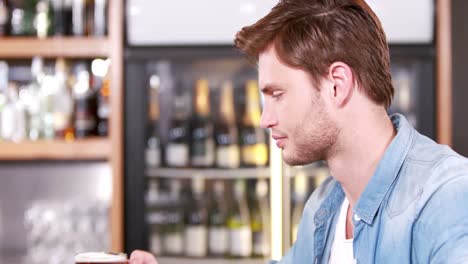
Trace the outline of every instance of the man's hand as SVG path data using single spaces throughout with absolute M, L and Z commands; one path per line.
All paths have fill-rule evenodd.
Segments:
M 151 253 L 144 251 L 138 250 L 136 250 L 132 252 L 130 257 L 129 264 L 158 264 L 155 258 Z

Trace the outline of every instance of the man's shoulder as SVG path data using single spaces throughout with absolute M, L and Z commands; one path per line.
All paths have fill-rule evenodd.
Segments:
M 408 155 L 406 163 L 403 169 L 411 177 L 423 178 L 423 181 L 429 183 L 434 183 L 443 178 L 448 179 L 452 177 L 464 176 L 468 178 L 468 159 L 455 152 L 454 150 L 447 146 L 439 144 L 424 136 L 417 133 L 416 138 Z
M 411 165 L 414 164 L 424 165 L 431 169 L 436 169 L 441 166 L 448 165 L 456 166 L 461 165 L 465 165 L 468 163 L 468 159 L 462 156 L 446 145 L 439 144 L 435 142 L 427 137 L 416 132 L 416 137 L 410 150 L 407 159 L 407 163 Z
M 464 209 L 468 203 L 468 159 L 460 155 L 447 146 L 439 145 L 435 143 L 423 143 L 418 150 L 426 152 L 422 155 L 412 155 L 418 157 L 412 159 L 409 165 L 413 172 L 417 172 L 417 167 L 424 168 L 420 173 L 414 173 L 419 179 L 425 179 L 424 184 L 411 187 L 417 190 L 418 196 L 415 204 L 413 234 L 414 255 L 420 263 L 436 262 L 445 263 L 457 263 L 462 259 L 466 260 L 468 256 L 466 251 L 468 230 L 468 211 Z M 412 177 L 408 173 L 407 178 Z M 428 164 L 422 167 L 424 163 Z
M 409 166 L 413 167 L 414 172 L 418 167 L 425 169 L 421 171 L 425 172 L 427 179 L 422 187 L 423 188 L 422 193 L 426 196 L 433 196 L 434 193 L 442 189 L 448 190 L 449 191 L 454 188 L 459 188 L 460 186 L 468 184 L 468 159 L 462 156 L 447 146 L 434 143 L 424 151 L 428 153 L 423 155 L 419 155 L 418 159 L 412 158 Z M 421 165 L 427 163 L 426 167 Z M 464 191 L 468 193 L 468 188 Z M 422 174 L 418 177 L 424 177 Z
M 389 207 L 391 215 L 397 215 L 406 209 L 414 200 L 419 200 L 419 208 L 423 208 L 428 199 L 438 190 L 442 188 L 450 188 L 450 184 L 455 179 L 468 182 L 468 159 L 460 155 L 447 146 L 438 144 L 430 139 L 417 133 L 416 137 L 405 161 L 401 169 L 398 180 L 395 185 L 389 201 Z

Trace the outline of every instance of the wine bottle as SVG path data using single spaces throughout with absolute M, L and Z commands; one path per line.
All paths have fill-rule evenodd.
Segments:
M 228 220 L 229 235 L 230 239 L 230 244 L 229 253 L 231 257 L 236 258 L 245 258 L 251 256 L 252 252 L 252 232 L 251 228 L 250 221 L 249 209 L 247 204 L 246 189 L 246 185 L 244 180 L 236 180 L 234 184 L 234 200 L 232 204 L 231 209 Z
M 207 211 L 204 194 L 205 184 L 203 178 L 197 177 L 192 179 L 192 200 L 188 209 L 185 228 L 185 255 L 189 257 L 205 257 L 207 254 L 207 240 L 208 236 L 207 229 Z
M 10 12 L 9 8 L 8 1 L 4 0 L 0 0 L 0 36 L 7 36 L 9 33 L 10 24 L 10 20 L 9 16 Z
M 209 228 L 208 232 L 209 236 L 208 241 L 208 249 L 211 256 L 223 257 L 227 255 L 228 251 L 229 243 L 229 234 L 227 226 L 227 206 L 225 197 L 225 193 L 224 182 L 218 180 L 213 183 L 213 197 L 209 213 Z
M 97 124 L 96 107 L 96 92 L 91 88 L 90 75 L 88 64 L 82 62 L 78 62 L 75 67 L 76 81 L 73 87 L 73 93 L 75 104 L 74 103 L 75 109 L 74 113 L 75 115 L 74 119 L 75 137 L 78 138 L 82 138 L 97 134 L 96 133 Z
M 147 214 L 146 216 L 150 231 L 149 236 L 149 250 L 154 254 L 158 255 L 162 253 L 162 238 L 161 234 L 163 225 L 164 225 L 163 221 L 164 217 L 160 209 L 161 209 L 159 204 L 161 200 L 161 197 L 159 189 L 159 185 L 157 181 L 152 180 L 147 184 L 149 185 L 147 190 L 146 197 Z
M 52 13 L 49 6 L 49 1 L 45 0 L 39 0 L 36 5 L 36 13 L 34 19 L 34 26 L 37 38 L 44 38 L 50 35 L 52 28 L 52 19 L 51 15 Z
M 2 131 L 6 128 L 2 127 L 4 126 L 2 117 L 4 113 L 4 109 L 7 104 L 8 96 L 9 70 L 8 62 L 0 60 L 0 140 L 6 139 L 3 136 L 4 132 Z M 8 123 L 4 124 L 8 127 Z
M 253 239 L 253 257 L 264 258 L 268 257 L 270 253 L 270 214 L 268 202 L 268 181 L 261 179 L 257 180 L 255 191 L 252 196 L 251 209 L 251 224 Z
M 210 102 L 208 81 L 205 79 L 201 79 L 196 82 L 195 88 L 194 101 L 195 112 L 191 124 L 191 164 L 195 167 L 209 167 L 214 165 L 215 154 L 214 152 L 213 125 L 210 116 Z
M 71 0 L 51 0 L 53 11 L 53 22 L 52 20 L 53 34 L 56 36 L 66 36 L 71 34 L 71 24 L 72 16 L 71 18 L 72 11 L 71 7 L 72 3 Z
M 56 36 L 64 36 L 65 34 L 65 25 L 64 21 L 65 17 L 64 10 L 64 1 L 62 0 L 50 0 L 53 12 L 53 22 L 52 20 L 53 34 Z
M 55 79 L 50 75 L 49 75 L 44 72 L 44 77 L 40 84 L 39 97 L 40 110 L 40 114 L 39 118 L 41 123 L 42 130 L 40 133 L 44 139 L 53 139 L 55 136 L 54 117 L 55 113 L 54 100 L 54 95 L 51 91 L 51 86 L 56 84 L 54 83 Z
M 66 62 L 63 58 L 56 59 L 55 70 L 55 80 L 57 84 L 57 90 L 54 95 L 53 106 L 54 104 L 54 125 L 55 135 L 59 137 L 69 141 L 74 139 L 74 131 L 72 122 L 73 108 L 73 100 L 68 80 L 68 74 Z
M 219 107 L 220 111 L 219 116 L 215 125 L 215 136 L 217 145 L 216 148 L 216 163 L 217 167 L 226 168 L 238 168 L 240 165 L 240 151 L 238 141 L 238 133 L 234 108 L 233 93 L 232 82 L 225 82 L 222 87 Z
M 21 1 L 15 1 L 18 2 L 22 2 L 19 6 L 23 6 L 24 8 L 20 10 L 24 11 L 23 14 L 21 21 L 22 23 L 21 27 L 22 31 L 19 35 L 25 35 L 30 36 L 37 35 L 37 33 L 34 24 L 35 24 L 36 10 L 36 6 L 38 2 L 38 0 L 25 0 Z M 12 26 L 13 24 L 13 20 L 17 19 L 16 18 L 14 13 L 12 16 Z
M 73 0 L 72 7 L 72 34 L 75 36 L 82 36 L 86 35 L 86 0 Z
M 27 126 L 26 121 L 26 115 L 24 107 L 25 103 L 19 96 L 19 90 L 17 84 L 11 81 L 8 85 L 6 93 L 6 101 L 1 113 L 2 138 L 6 140 L 11 140 L 15 142 L 19 142 L 26 139 L 26 130 Z
M 38 140 L 39 138 L 43 138 L 43 123 L 41 117 L 43 108 L 41 104 L 41 88 L 43 85 L 44 75 L 45 77 L 44 68 L 44 60 L 40 57 L 34 57 L 32 60 L 31 71 L 33 78 L 27 89 L 28 93 L 31 98 L 29 104 L 27 104 L 28 128 L 28 136 L 30 140 Z
M 84 7 L 85 5 L 85 35 L 90 36 L 94 35 L 94 31 L 95 7 L 95 0 L 85 0 Z
M 109 73 L 110 63 L 109 59 L 105 60 L 101 59 L 96 59 L 92 61 L 92 65 L 93 81 L 95 89 L 97 93 L 97 127 L 96 125 L 98 135 L 104 137 L 108 136 L 109 132 L 109 119 L 111 111 L 110 103 L 111 91 L 111 82 Z
M 169 128 L 168 137 L 168 142 L 166 146 L 165 160 L 168 167 L 187 167 L 189 164 L 189 137 L 188 114 L 186 110 L 186 103 L 185 96 L 179 95 L 175 97 L 173 108 L 173 113 Z
M 268 148 L 266 132 L 260 126 L 261 111 L 260 106 L 259 94 L 257 82 L 253 80 L 249 80 L 246 84 L 246 94 L 245 111 L 242 120 L 240 129 L 241 143 L 241 150 L 242 162 L 244 166 L 252 167 L 261 166 L 266 166 L 268 163 Z
M 158 167 L 160 164 L 161 155 L 160 154 L 160 143 L 159 128 L 158 124 L 160 112 L 159 105 L 159 99 L 158 95 L 160 83 L 160 79 L 158 75 L 152 75 L 149 80 L 149 92 L 148 113 L 147 136 L 146 151 L 145 155 L 146 159 L 146 165 L 150 167 Z
M 293 201 L 293 205 L 291 225 L 291 242 L 294 243 L 297 238 L 297 233 L 300 221 L 304 208 L 307 197 L 308 192 L 307 183 L 308 179 L 306 174 L 305 174 L 304 170 L 300 170 L 294 177 L 293 193 L 292 197 Z
M 107 32 L 107 4 L 108 0 L 94 0 L 94 7 L 93 32 L 94 36 L 105 36 Z
M 183 254 L 184 244 L 184 216 L 180 194 L 181 186 L 180 180 L 172 179 L 170 181 L 170 194 L 168 210 L 167 217 L 167 222 L 166 226 L 164 230 L 163 247 L 164 253 L 168 255 L 175 256 L 179 256 Z

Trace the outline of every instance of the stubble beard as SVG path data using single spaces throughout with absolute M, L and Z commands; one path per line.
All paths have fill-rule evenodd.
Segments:
M 283 160 L 288 164 L 293 166 L 309 164 L 321 160 L 326 160 L 334 148 L 334 146 L 337 142 L 339 130 L 335 122 L 331 118 L 322 103 L 316 105 L 317 109 L 315 111 L 310 111 L 311 114 L 306 116 L 295 128 L 290 138 L 293 142 L 292 146 L 294 148 L 283 152 Z

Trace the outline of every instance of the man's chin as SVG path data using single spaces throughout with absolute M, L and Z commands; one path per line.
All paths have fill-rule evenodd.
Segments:
M 283 161 L 288 165 L 293 166 L 297 166 L 306 165 L 314 162 L 316 160 L 309 160 L 303 159 L 306 157 L 291 156 L 284 152 L 284 150 L 283 149 L 282 155 Z

